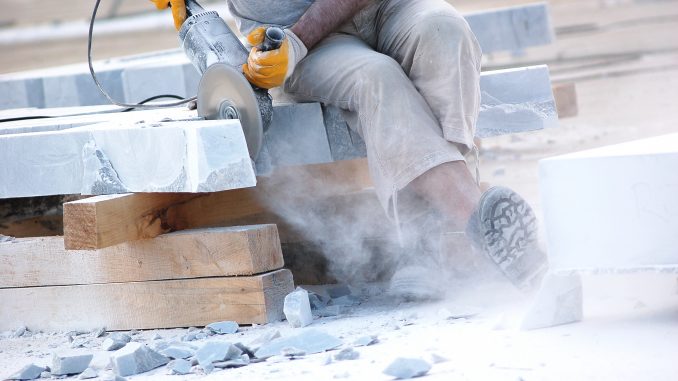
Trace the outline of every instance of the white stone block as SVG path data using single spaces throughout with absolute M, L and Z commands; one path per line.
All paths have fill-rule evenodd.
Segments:
M 588 269 L 619 269 L 678 264 L 678 133 L 667 135 L 545 159 L 540 162 L 540 187 L 551 270 Z
M 305 327 L 311 324 L 313 320 L 308 294 L 306 290 L 300 288 L 287 295 L 284 300 L 284 313 L 288 322 L 292 327 L 299 328 Z
M 198 121 L 137 124 L 111 123 L 82 127 L 61 131 L 5 135 L 0 136 L 0 192 L 0 198 L 24 197 L 66 194 L 107 194 L 133 192 L 210 192 L 256 186 L 256 178 L 239 121 L 225 121 Z
M 481 95 L 480 113 L 478 118 L 476 136 L 482 138 L 512 133 L 544 129 L 558 126 L 558 118 L 557 109 L 553 95 L 548 67 L 544 65 L 529 67 L 492 71 L 482 73 L 480 81 Z
M 182 97 L 187 97 L 186 86 L 184 78 L 184 70 L 182 65 L 173 63 L 162 65 L 151 65 L 140 67 L 133 67 L 123 70 L 122 75 L 122 80 L 126 103 L 136 103 L 157 95 L 166 94 L 176 95 Z M 196 94 L 190 94 L 191 97 Z

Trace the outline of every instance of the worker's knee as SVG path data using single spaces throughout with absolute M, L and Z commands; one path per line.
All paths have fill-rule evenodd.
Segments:
M 424 54 L 429 55 L 441 54 L 447 56 L 452 52 L 462 54 L 467 58 L 470 56 L 479 62 L 480 61 L 481 51 L 477 41 L 467 22 L 461 17 L 453 11 L 447 12 L 439 10 L 428 12 L 422 12 L 413 17 L 410 32 L 412 41 L 417 41 L 419 50 L 424 49 Z
M 402 87 L 402 81 L 409 81 L 401 67 L 393 58 L 382 54 L 375 54 L 359 69 L 359 79 L 356 83 L 356 89 L 363 93 L 387 92 L 392 90 L 396 91 Z M 382 94 L 370 94 L 377 96 Z

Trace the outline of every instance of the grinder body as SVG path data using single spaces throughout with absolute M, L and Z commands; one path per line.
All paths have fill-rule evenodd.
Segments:
M 179 40 L 187 57 L 202 76 L 198 91 L 198 114 L 207 119 L 239 119 L 244 132 L 251 158 L 256 158 L 263 142 L 263 134 L 270 124 L 273 110 L 271 97 L 267 90 L 254 87 L 247 81 L 242 73 L 242 67 L 247 61 L 249 52 L 217 12 L 204 10 L 195 0 L 186 0 L 187 18 L 179 32 Z M 285 34 L 279 29 L 267 34 L 266 48 L 273 49 L 279 47 Z

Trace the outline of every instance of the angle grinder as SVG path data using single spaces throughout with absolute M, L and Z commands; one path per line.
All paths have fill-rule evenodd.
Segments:
M 195 0 L 186 0 L 187 18 L 179 32 L 180 43 L 186 55 L 202 76 L 198 87 L 197 102 L 198 115 L 210 120 L 221 119 L 238 119 L 241 123 L 251 158 L 255 159 L 261 148 L 264 134 L 271 122 L 273 108 L 272 99 L 267 90 L 252 86 L 243 75 L 241 66 L 247 62 L 249 52 L 217 12 L 204 10 Z M 273 50 L 279 48 L 285 37 L 283 30 L 274 26 L 267 29 L 262 50 Z

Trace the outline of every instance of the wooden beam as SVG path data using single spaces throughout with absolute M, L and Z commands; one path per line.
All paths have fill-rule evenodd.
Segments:
M 94 197 L 64 204 L 64 231 L 65 247 L 70 250 L 90 250 L 107 247 L 125 242 L 154 237 L 168 232 L 200 227 L 223 225 L 235 220 L 271 211 L 261 200 L 265 200 L 267 194 L 273 194 L 291 181 L 299 182 L 307 180 L 304 197 L 324 197 L 330 195 L 362 190 L 372 186 L 365 159 L 356 160 L 281 169 L 268 178 L 260 178 L 258 187 L 206 194 L 129 194 Z
M 573 82 L 568 82 L 566 83 L 555 83 L 552 87 L 557 109 L 558 115 L 560 119 L 578 116 L 578 102 L 576 88 L 576 84 Z
M 284 264 L 276 225 L 257 225 L 253 226 L 189 230 L 162 235 L 153 239 L 134 241 L 95 251 L 65 251 L 62 237 L 53 237 L 18 239 L 0 244 L 0 288 L 108 283 L 244 275 L 252 275 L 282 268 Z
M 82 329 L 87 330 L 103 327 L 112 330 L 147 329 L 203 326 L 216 321 L 231 320 L 243 324 L 264 324 L 282 319 L 283 297 L 294 289 L 292 274 L 287 270 L 279 270 L 265 274 L 245 277 L 225 277 L 179 280 L 44 287 L 14 288 L 0 289 L 0 330 L 7 330 L 24 324 L 34 330 L 67 330 Z

